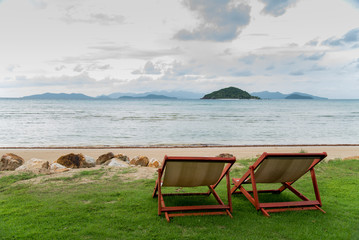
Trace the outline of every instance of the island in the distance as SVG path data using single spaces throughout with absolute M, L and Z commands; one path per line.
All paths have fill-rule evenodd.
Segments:
M 229 87 L 227 88 L 221 89 L 217 91 L 215 91 L 209 94 L 207 94 L 203 97 L 200 99 L 260 99 L 259 97 L 253 96 L 251 95 L 247 92 L 238 88 L 234 87 Z
M 170 99 L 174 100 L 178 98 L 174 97 L 170 97 L 162 95 L 150 94 L 143 97 L 140 97 L 126 96 L 119 97 L 118 99 L 155 99 L 157 100 L 159 99 L 172 100 Z
M 313 97 L 309 96 L 305 96 L 298 94 L 292 93 L 294 94 L 291 94 L 284 98 L 287 99 L 313 99 Z

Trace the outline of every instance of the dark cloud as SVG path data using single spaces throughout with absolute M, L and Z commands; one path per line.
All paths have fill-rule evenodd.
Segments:
M 230 0 L 224 0 L 220 1 L 216 0 L 187 0 L 183 2 L 190 10 L 196 12 L 200 21 L 200 23 L 198 27 L 191 31 L 183 29 L 176 33 L 174 37 L 175 39 L 184 40 L 194 40 L 217 41 L 219 42 L 224 41 L 229 41 L 235 39 L 240 33 L 242 28 L 249 24 L 250 20 L 250 6 L 246 4 L 242 3 L 235 5 L 231 4 Z
M 298 0 L 260 0 L 261 2 L 265 4 L 265 6 L 262 11 L 262 13 L 271 15 L 276 17 L 280 16 L 284 14 L 288 8 L 295 6 Z
M 326 40 L 322 42 L 322 45 L 337 46 L 342 46 L 344 45 L 358 43 L 359 41 L 359 28 L 355 28 L 346 33 L 345 35 L 340 38 L 335 38 L 333 37 Z

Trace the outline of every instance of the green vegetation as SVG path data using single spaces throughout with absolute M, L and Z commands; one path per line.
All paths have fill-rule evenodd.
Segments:
M 101 170 L 85 171 L 66 181 L 43 181 L 38 184 L 28 183 L 27 179 L 39 177 L 31 174 L 7 176 L 0 178 L 0 239 L 357 239 L 359 235 L 359 192 L 357 188 L 359 181 L 359 160 L 349 160 L 343 161 L 337 160 L 326 163 L 321 163 L 315 168 L 323 204 L 323 209 L 328 213 L 324 214 L 319 211 L 300 211 L 276 213 L 272 213 L 270 218 L 266 218 L 251 205 L 245 197 L 238 195 L 233 196 L 233 220 L 227 216 L 214 216 L 180 217 L 172 219 L 171 223 L 167 223 L 164 217 L 157 216 L 157 200 L 151 197 L 156 179 L 125 182 L 119 178 L 107 178 L 108 172 Z M 296 188 L 311 199 L 315 199 L 312 187 L 311 180 L 309 174 L 294 184 Z M 254 160 L 250 160 L 239 160 L 231 173 L 231 177 L 240 177 Z M 277 200 L 284 201 L 297 199 L 290 191 L 286 191 L 279 195 L 269 194 L 260 199 L 266 201 Z M 189 199 L 182 197 L 172 198 L 168 203 L 176 201 L 191 201 L 203 204 L 215 201 L 212 196 L 199 198 Z M 218 188 L 218 193 L 225 200 L 225 186 L 224 181 Z M 127 173 L 119 170 L 115 173 L 119 175 Z M 77 181 L 87 179 L 92 181 Z
M 249 93 L 238 88 L 233 87 L 229 87 L 216 91 L 206 95 L 201 99 L 259 99 L 258 97 L 252 96 Z

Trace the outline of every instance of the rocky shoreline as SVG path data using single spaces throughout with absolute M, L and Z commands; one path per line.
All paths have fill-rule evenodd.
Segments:
M 96 165 L 118 168 L 125 168 L 139 166 L 157 168 L 161 167 L 161 162 L 154 158 L 149 159 L 147 156 L 137 156 L 130 160 L 128 156 L 121 154 L 115 154 L 109 151 L 108 153 L 100 155 L 96 160 L 92 157 L 81 153 L 77 154 L 72 153 L 60 156 L 57 160 L 52 163 L 46 160 L 35 158 L 25 161 L 22 157 L 13 153 L 7 153 L 2 156 L 0 162 L 0 171 L 30 172 L 38 174 L 51 174 L 65 172 L 72 169 L 85 168 L 91 168 L 96 167 Z

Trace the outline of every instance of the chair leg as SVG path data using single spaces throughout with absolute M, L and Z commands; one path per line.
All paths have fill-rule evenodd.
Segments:
M 227 189 L 227 194 L 228 204 L 230 208 L 229 212 L 230 211 L 232 214 L 232 203 L 231 194 L 230 183 L 230 179 L 229 170 L 226 175 Z
M 311 173 L 312 181 L 313 185 L 316 198 L 320 204 L 321 207 L 322 205 L 321 199 L 320 197 L 318 185 L 316 179 L 314 168 L 313 167 L 310 171 Z
M 250 168 L 250 172 L 252 185 L 253 191 L 254 205 L 257 210 L 259 210 L 259 199 L 257 190 L 256 185 L 256 183 L 254 173 L 254 169 L 252 165 Z

